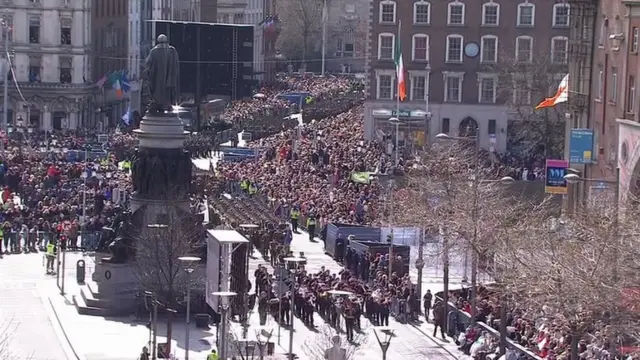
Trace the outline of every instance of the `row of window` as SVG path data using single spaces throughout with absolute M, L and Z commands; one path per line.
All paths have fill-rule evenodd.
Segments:
M 446 37 L 446 42 L 445 61 L 449 63 L 461 63 L 464 59 L 464 39 L 462 35 L 455 34 L 451 34 Z M 411 60 L 417 62 L 426 62 L 430 61 L 430 37 L 425 34 L 414 34 L 412 38 L 411 56 Z M 493 35 L 486 35 L 481 37 L 480 44 L 480 62 L 485 63 L 496 63 L 498 59 L 499 40 L 497 36 Z M 516 38 L 515 47 L 515 61 L 522 63 L 528 63 L 532 62 L 534 49 L 533 42 L 533 38 L 529 36 L 520 36 Z M 551 47 L 550 52 L 551 62 L 557 64 L 566 64 L 568 59 L 568 49 L 569 43 L 567 37 L 558 36 L 551 39 Z M 396 35 L 392 33 L 380 33 L 378 36 L 378 60 L 393 60 Z
M 73 79 L 72 72 L 73 74 L 73 59 L 70 57 L 64 57 L 60 56 L 59 59 L 59 66 L 58 70 L 59 78 L 59 82 L 62 84 L 70 84 Z M 42 58 L 33 56 L 29 58 L 28 75 L 28 82 L 41 82 L 41 77 L 43 69 Z
M 37 16 L 33 16 L 29 18 L 28 27 L 28 42 L 32 44 L 40 44 L 42 40 L 41 37 L 41 19 Z M 72 45 L 71 28 L 72 30 L 72 19 L 68 18 L 60 18 L 60 45 Z M 2 22 L 6 23 L 7 29 L 5 35 L 9 42 L 13 42 L 13 17 L 9 15 L 2 16 Z
M 597 89 L 595 99 L 598 101 L 606 100 L 611 103 L 617 103 L 619 99 L 619 73 L 617 67 L 611 67 L 609 70 L 609 74 L 605 75 L 605 69 L 601 66 L 599 66 L 599 72 L 596 85 Z M 626 94 L 626 112 L 631 113 L 635 112 L 636 82 L 635 76 L 630 75 L 628 79 Z M 609 81 L 604 80 L 606 75 L 611 80 Z M 605 81 L 607 88 L 607 94 L 605 94 Z
M 466 6 L 462 1 L 457 0 L 448 4 L 447 17 L 447 24 L 450 26 L 460 26 L 465 25 L 466 19 Z M 522 3 L 517 6 L 516 26 L 520 27 L 531 27 L 535 26 L 535 5 L 526 1 Z M 482 5 L 482 26 L 500 26 L 500 4 L 490 0 Z M 413 14 L 413 21 L 414 25 L 429 25 L 431 22 L 431 3 L 425 0 L 420 0 L 414 3 Z M 388 0 L 380 1 L 379 10 L 379 24 L 395 24 L 397 20 L 397 5 L 396 1 Z M 565 28 L 569 26 L 570 20 L 570 8 L 569 4 L 563 3 L 553 5 L 552 26 L 558 28 Z
M 444 72 L 444 101 L 449 102 L 458 103 L 462 102 L 462 95 L 464 72 Z M 493 74 L 478 75 L 478 103 L 496 103 L 497 97 L 497 75 Z M 377 99 L 385 99 L 390 100 L 395 98 L 396 81 L 396 77 L 393 71 L 378 70 L 376 75 L 377 83 Z M 412 100 L 425 100 L 427 93 L 427 86 L 428 74 L 424 72 L 409 72 L 409 98 Z

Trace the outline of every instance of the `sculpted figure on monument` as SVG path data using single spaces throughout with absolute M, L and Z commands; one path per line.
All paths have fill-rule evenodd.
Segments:
M 179 90 L 179 58 L 176 49 L 168 43 L 168 39 L 166 35 L 162 34 L 157 37 L 156 46 L 152 48 L 149 54 L 145 60 L 145 65 L 142 75 L 143 85 L 150 98 L 150 103 L 148 109 L 149 113 L 162 114 L 172 108 L 177 102 Z

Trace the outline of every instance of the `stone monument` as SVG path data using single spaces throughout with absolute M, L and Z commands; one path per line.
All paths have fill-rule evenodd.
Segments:
M 108 299 L 110 308 L 119 307 L 123 309 L 131 307 L 132 293 L 139 291 L 140 286 L 134 267 L 136 247 L 135 237 L 145 231 L 150 224 L 166 224 L 167 211 L 189 214 L 190 203 L 189 194 L 191 190 L 192 166 L 190 154 L 182 147 L 188 134 L 173 108 L 177 103 L 179 76 L 178 52 L 168 43 L 167 35 L 159 35 L 155 46 L 146 59 L 142 79 L 143 90 L 150 100 L 146 114 L 141 120 L 139 128 L 133 131 L 138 135 L 139 142 L 132 164 L 132 176 L 133 190 L 130 200 L 130 209 L 124 219 L 116 219 L 112 227 L 104 231 L 98 251 L 102 253 L 96 256 L 96 265 L 92 279 L 98 286 L 101 298 Z M 105 257 L 107 249 L 111 256 Z

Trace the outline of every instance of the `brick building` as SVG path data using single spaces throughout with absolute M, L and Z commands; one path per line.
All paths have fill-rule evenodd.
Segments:
M 371 4 L 367 38 L 367 58 L 365 69 L 367 77 L 367 100 L 365 106 L 365 134 L 369 139 L 380 138 L 385 134 L 394 134 L 394 128 L 387 119 L 397 116 L 401 121 L 398 135 L 402 144 L 419 146 L 433 139 L 435 135 L 442 132 L 457 136 L 465 129 L 480 127 L 480 145 L 500 151 L 505 151 L 507 140 L 507 124 L 511 117 L 507 102 L 514 94 L 505 95 L 505 89 L 499 89 L 498 73 L 504 53 L 524 67 L 533 62 L 534 57 L 548 56 L 550 63 L 558 65 L 558 82 L 566 70 L 569 27 L 569 5 L 551 0 L 520 0 L 516 1 L 490 0 L 477 1 L 461 0 L 442 2 L 419 0 L 406 1 L 374 0 Z M 398 39 L 398 25 L 401 21 L 400 39 L 407 76 L 408 99 L 400 104 L 400 112 L 396 115 L 396 77 L 393 59 L 394 48 Z M 530 95 L 526 96 L 528 102 L 535 102 L 539 99 Z

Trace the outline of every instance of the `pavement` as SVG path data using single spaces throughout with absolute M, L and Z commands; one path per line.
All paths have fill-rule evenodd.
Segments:
M 70 360 L 75 359 L 71 348 L 64 339 L 64 334 L 57 321 L 52 318 L 52 308 L 46 297 L 49 287 L 55 287 L 55 278 L 45 274 L 41 254 L 14 254 L 3 256 L 0 260 L 0 320 L 0 359 L 21 360 L 25 359 L 36 360 Z
M 6 255 L 0 262 L 0 318 L 14 320 L 9 326 L 17 325 L 11 331 L 11 349 L 18 354 L 17 359 L 46 360 L 111 360 L 136 359 L 142 347 L 148 344 L 150 333 L 145 323 L 137 323 L 130 318 L 110 318 L 79 315 L 72 302 L 72 295 L 79 294 L 79 287 L 75 280 L 75 262 L 83 258 L 87 263 L 87 278 L 93 272 L 90 258 L 79 253 L 67 253 L 65 272 L 65 295 L 61 295 L 55 278 L 44 274 L 41 254 Z M 449 360 L 463 358 L 454 343 L 431 337 L 433 326 L 424 322 L 414 325 L 398 323 L 391 318 L 390 326 L 396 332 L 387 355 L 389 359 L 414 358 L 445 359 Z M 301 359 L 316 359 L 321 350 L 329 346 L 334 331 L 316 314 L 314 320 L 316 329 L 308 329 L 297 317 L 294 322 L 293 352 Z M 278 326 L 270 316 L 265 327 L 260 327 L 258 315 L 255 310 L 250 313 L 249 325 L 244 336 L 241 324 L 232 321 L 231 330 L 238 338 L 255 339 L 258 329 L 273 331 L 272 341 L 277 344 L 275 351 L 280 358 L 289 351 L 289 329 L 282 328 L 278 338 Z M 307 233 L 294 234 L 292 249 L 296 252 L 303 251 L 308 260 L 307 268 L 311 271 L 316 271 L 322 266 L 337 273 L 342 267 L 324 253 L 322 242 L 309 242 Z M 344 344 L 354 355 L 350 360 L 382 357 L 370 321 L 363 319 L 363 332 L 355 337 L 357 346 Z M 203 359 L 215 345 L 216 329 L 204 331 L 191 326 L 189 359 Z M 179 359 L 184 359 L 184 323 L 176 320 L 173 325 L 172 348 Z M 433 292 L 441 290 L 442 286 L 436 279 L 425 276 L 422 287 Z M 258 264 L 267 264 L 260 256 L 250 261 L 250 279 Z M 159 321 L 158 342 L 165 342 L 166 325 Z M 455 279 L 450 286 L 456 286 Z

